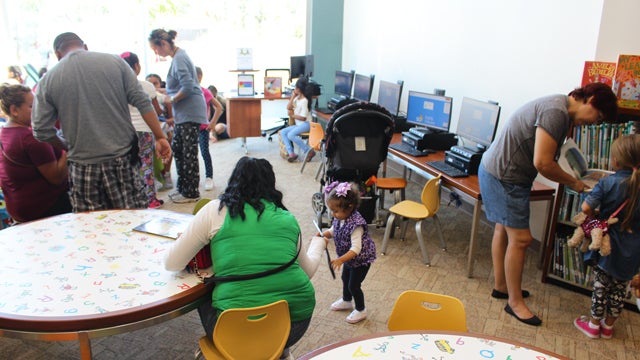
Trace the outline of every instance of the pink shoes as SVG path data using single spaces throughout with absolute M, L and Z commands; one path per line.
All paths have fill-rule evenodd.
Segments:
M 580 316 L 574 320 L 575 327 L 588 337 L 594 339 L 601 337 L 601 330 L 600 325 L 593 325 L 590 320 L 588 316 Z M 612 333 L 612 329 L 608 330 Z

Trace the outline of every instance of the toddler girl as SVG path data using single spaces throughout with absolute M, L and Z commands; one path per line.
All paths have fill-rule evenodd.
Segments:
M 595 209 L 599 208 L 598 219 L 608 219 L 628 198 L 628 201 L 617 215 L 619 222 L 610 226 L 608 232 L 611 239 L 611 254 L 600 258 L 594 270 L 594 279 L 591 310 L 591 317 L 582 316 L 574 320 L 575 327 L 589 337 L 610 339 L 613 334 L 613 325 L 619 316 L 623 306 L 627 285 L 637 271 L 640 265 L 640 209 L 638 205 L 640 194 L 640 134 L 633 134 L 617 138 L 611 146 L 611 161 L 616 172 L 600 180 L 587 197 L 582 205 L 582 211 L 589 216 L 596 214 Z
M 339 183 L 335 181 L 325 187 L 326 203 L 333 217 L 332 227 L 321 235 L 328 239 L 333 237 L 338 257 L 330 262 L 335 271 L 342 267 L 343 295 L 331 305 L 331 310 L 337 311 L 344 310 L 349 310 L 353 309 L 352 298 L 355 302 L 355 309 L 347 316 L 346 321 L 353 324 L 365 319 L 367 315 L 365 307 L 364 296 L 361 286 L 369 270 L 371 264 L 376 258 L 376 246 L 369 234 L 366 221 L 357 210 L 360 203 L 360 196 L 357 188 L 346 182 Z

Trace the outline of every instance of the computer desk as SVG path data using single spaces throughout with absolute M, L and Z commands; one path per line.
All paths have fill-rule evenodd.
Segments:
M 407 168 L 427 179 L 433 178 L 439 174 L 441 175 L 442 185 L 452 191 L 456 191 L 463 201 L 473 205 L 472 220 L 467 267 L 467 276 L 472 278 L 473 270 L 475 249 L 477 245 L 477 234 L 480 221 L 480 213 L 482 209 L 482 202 L 477 174 L 461 178 L 453 178 L 426 164 L 427 161 L 440 161 L 444 160 L 444 152 L 440 151 L 426 156 L 415 157 L 401 152 L 389 147 L 387 159 L 395 162 L 403 166 L 403 175 L 406 179 L 407 172 Z M 555 193 L 555 189 L 535 181 L 532 187 L 530 201 L 547 201 L 546 213 L 546 223 L 540 250 L 539 255 L 544 254 L 544 245 L 551 222 L 551 210 Z M 391 143 L 401 142 L 401 134 L 394 134 Z M 385 177 L 386 169 L 386 163 L 384 163 L 382 173 Z

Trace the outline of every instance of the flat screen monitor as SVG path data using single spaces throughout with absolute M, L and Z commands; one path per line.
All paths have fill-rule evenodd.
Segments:
M 498 123 L 501 107 L 496 103 L 486 102 L 466 97 L 463 97 L 457 127 L 456 134 L 464 139 L 469 140 L 474 142 L 482 148 L 486 149 L 494 139 Z
M 384 81 L 380 81 L 377 104 L 383 107 L 393 115 L 397 116 L 399 108 L 401 97 L 403 85 L 403 81 L 399 81 L 395 83 Z
M 407 110 L 407 123 L 414 125 L 426 127 L 433 131 L 440 131 L 447 132 L 449 129 L 451 116 L 452 102 L 452 98 L 444 96 L 430 94 L 414 91 L 409 91 Z
M 347 97 L 350 97 L 352 92 L 354 72 L 346 72 L 337 70 L 335 74 L 335 81 L 334 90 L 336 94 Z
M 374 75 L 368 76 L 360 74 L 356 74 L 355 76 L 353 88 L 353 98 L 362 101 L 369 102 L 371 97 L 374 79 Z
M 291 56 L 290 61 L 290 73 L 291 79 L 295 79 L 304 76 L 310 78 L 313 74 L 314 68 L 314 64 L 313 55 L 304 55 L 300 56 Z

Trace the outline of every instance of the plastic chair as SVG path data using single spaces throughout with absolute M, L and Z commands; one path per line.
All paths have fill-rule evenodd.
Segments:
M 446 250 L 446 246 L 442 232 L 441 225 L 437 215 L 440 204 L 440 186 L 441 178 L 440 175 L 427 181 L 421 193 L 421 203 L 410 200 L 405 200 L 396 204 L 389 209 L 390 214 L 387 223 L 382 243 L 381 254 L 385 254 L 390 235 L 396 216 L 404 217 L 402 233 L 402 238 L 404 241 L 409 218 L 416 221 L 415 230 L 421 250 L 424 263 L 430 267 L 430 262 L 428 256 L 421 229 L 422 221 L 429 218 L 433 217 L 443 250 Z
M 288 304 L 284 299 L 267 305 L 250 308 L 229 309 L 221 313 L 216 323 L 212 339 L 205 336 L 200 339 L 199 344 L 203 356 L 207 359 L 235 359 L 252 360 L 277 359 L 283 351 L 290 332 L 290 318 Z
M 323 141 L 325 134 L 323 129 L 320 123 L 314 122 L 310 122 L 310 129 L 308 139 L 308 143 L 310 147 L 303 155 L 302 164 L 300 171 L 300 173 L 303 173 L 306 163 L 308 162 L 307 159 L 308 154 L 313 150 L 321 154 L 321 167 L 324 163 L 324 156 L 322 156 L 323 151 Z M 316 176 L 320 170 L 319 166 Z
M 193 215 L 195 215 L 202 207 L 212 200 L 208 198 L 200 198 L 196 203 L 192 212 Z
M 413 290 L 409 290 L 400 294 L 397 298 L 388 321 L 388 328 L 390 331 L 407 330 L 430 330 L 467 331 L 466 318 L 466 314 L 463 303 L 458 299 L 451 296 Z
M 394 204 L 398 203 L 405 200 L 405 191 L 407 184 L 407 180 L 403 178 L 376 178 L 376 191 L 378 195 L 378 206 L 376 214 L 377 224 L 382 226 L 382 221 L 379 215 L 380 210 L 384 210 L 385 192 L 388 191 L 394 194 Z

